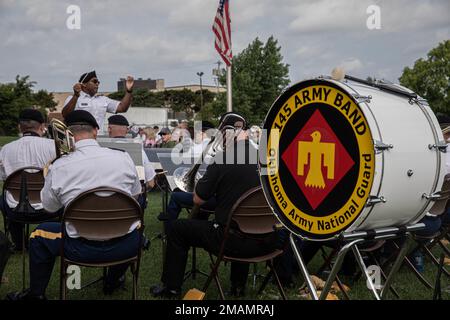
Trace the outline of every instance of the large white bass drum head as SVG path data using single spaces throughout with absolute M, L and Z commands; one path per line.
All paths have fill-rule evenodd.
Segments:
M 289 88 L 275 101 L 265 119 L 264 127 L 267 139 L 261 139 L 259 168 L 263 189 L 267 199 L 281 223 L 292 232 L 303 238 L 314 240 L 329 240 L 344 232 L 357 231 L 396 226 L 402 226 L 419 221 L 434 203 L 431 196 L 441 188 L 445 172 L 443 157 L 445 144 L 435 116 L 425 101 L 421 100 L 408 90 L 398 86 L 376 87 L 362 82 L 315 79 L 300 82 Z

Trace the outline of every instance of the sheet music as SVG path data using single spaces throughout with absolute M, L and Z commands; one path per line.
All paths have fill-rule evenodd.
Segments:
M 132 139 L 122 138 L 98 138 L 97 140 L 100 146 L 104 147 L 120 149 L 128 153 L 136 166 L 143 166 L 142 159 L 142 143 L 136 142 Z
M 195 163 L 195 158 L 189 156 L 184 158 L 183 155 L 178 155 L 170 153 L 157 153 L 158 159 L 159 157 L 161 167 L 165 171 L 167 171 L 166 176 L 170 189 L 173 190 L 177 188 L 175 181 L 173 177 L 173 174 L 176 169 L 180 167 L 191 168 Z M 206 170 L 206 164 L 202 164 L 198 171 L 202 176 Z
M 138 174 L 139 180 L 144 181 L 145 179 L 145 170 L 143 166 L 135 166 L 136 170 Z

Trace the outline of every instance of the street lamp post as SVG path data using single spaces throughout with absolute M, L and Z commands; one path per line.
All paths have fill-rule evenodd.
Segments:
M 203 97 L 202 80 L 202 76 L 205 74 L 202 72 L 197 72 L 198 77 L 199 75 L 200 83 L 200 101 L 201 109 L 203 109 Z

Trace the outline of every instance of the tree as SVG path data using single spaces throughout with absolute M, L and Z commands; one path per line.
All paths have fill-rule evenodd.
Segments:
M 232 73 L 232 82 L 233 110 L 242 114 L 251 123 L 260 124 L 263 120 L 273 102 L 289 84 L 289 65 L 283 63 L 283 58 L 280 52 L 281 48 L 275 38 L 271 35 L 265 44 L 257 38 L 245 49 L 233 58 Z M 214 105 L 221 105 L 220 110 L 226 110 L 226 95 L 219 95 Z M 223 75 L 220 78 L 221 85 L 225 85 L 227 76 Z M 209 105 L 205 111 L 211 114 Z M 201 112 L 201 117 L 206 119 L 204 112 Z
M 35 101 L 35 105 L 41 109 L 41 111 L 47 109 L 50 111 L 55 111 L 56 109 L 57 103 L 54 101 L 52 93 L 49 93 L 45 90 L 39 90 L 38 92 L 33 95 Z
M 217 98 L 205 103 L 203 107 L 196 116 L 196 120 L 206 120 L 210 121 L 217 126 L 221 115 L 226 112 L 226 93 L 220 93 L 215 96 Z
M 40 110 L 46 116 L 46 109 L 53 110 L 57 104 L 53 101 L 53 96 L 44 90 L 40 90 L 36 93 L 33 93 L 32 89 L 36 82 L 32 81 L 29 81 L 29 76 L 21 77 L 17 74 L 15 83 L 0 84 L 0 135 L 16 135 L 18 132 L 17 124 L 20 111 L 26 108 L 35 108 Z
M 402 75 L 399 79 L 401 84 L 409 88 L 427 100 L 434 112 L 439 112 L 450 113 L 450 40 L 446 40 L 430 51 L 427 55 L 427 60 L 421 58 L 416 61 L 413 68 L 405 67 Z
M 192 117 L 194 112 L 199 112 L 201 108 L 201 99 L 200 90 L 194 92 L 188 89 L 178 90 L 168 90 L 157 92 L 153 92 L 146 89 L 136 89 L 133 95 L 133 106 L 138 107 L 168 107 L 177 112 L 185 112 L 190 119 Z M 204 106 L 214 100 L 216 94 L 204 89 L 203 92 L 203 102 Z M 125 96 L 125 91 L 118 91 L 113 93 L 109 94 L 109 98 L 117 100 L 121 100 Z
M 146 89 L 139 88 L 135 90 L 133 94 L 133 100 L 132 105 L 135 107 L 150 107 L 159 108 L 164 106 L 164 92 L 153 92 Z M 125 93 L 124 91 L 116 91 L 118 92 L 111 93 L 108 97 L 112 99 L 119 100 L 119 101 L 124 97 Z

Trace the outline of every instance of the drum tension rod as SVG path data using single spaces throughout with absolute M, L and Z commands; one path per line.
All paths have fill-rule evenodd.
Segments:
M 385 196 L 369 196 L 369 199 L 367 200 L 366 207 L 372 206 L 378 203 L 385 203 L 387 200 L 383 197 Z
M 370 103 L 372 98 L 372 96 L 371 95 L 365 96 L 364 96 L 357 94 L 352 94 L 354 98 L 359 102 L 357 103 L 362 103 L 362 102 L 366 103 Z
M 441 192 L 442 191 L 439 191 L 429 194 L 424 193 L 422 196 L 422 197 L 428 199 L 426 200 L 430 200 L 434 201 L 442 199 L 443 195 Z
M 391 144 L 386 144 L 380 141 L 375 141 L 375 145 L 376 153 L 379 153 L 383 151 L 388 150 L 393 148 L 393 145 Z
M 448 152 L 447 151 L 447 143 L 444 141 L 440 141 L 436 144 L 429 144 L 428 147 L 430 150 L 433 149 L 437 148 L 440 151 L 444 153 Z

